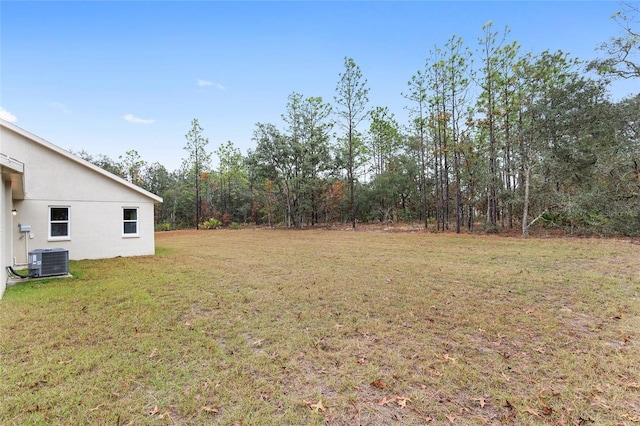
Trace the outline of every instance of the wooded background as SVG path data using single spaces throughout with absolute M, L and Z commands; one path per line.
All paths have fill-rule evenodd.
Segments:
M 563 52 L 526 53 L 509 35 L 509 29 L 496 30 L 490 22 L 483 27 L 477 42 L 470 45 L 454 35 L 444 46 L 432 48 L 423 68 L 410 77 L 404 95 L 411 120 L 400 124 L 388 107 L 368 104 L 368 82 L 353 58 L 344 58 L 344 71 L 338 76 L 334 102 L 293 92 L 284 105 L 281 123 L 256 123 L 253 138 L 256 147 L 245 155 L 229 140 L 210 152 L 204 130 L 194 118 L 186 136 L 186 155 L 179 170 L 169 171 L 160 163 L 149 164 L 133 149 L 117 159 L 80 152 L 84 158 L 164 198 L 156 213 L 157 229 L 232 226 L 249 223 L 291 227 L 338 223 L 417 221 L 434 231 L 455 230 L 498 232 L 516 230 L 526 235 L 533 226 L 561 229 L 571 234 L 640 235 L 640 14 L 636 5 L 627 2 L 613 18 L 620 24 L 621 33 L 599 46 L 601 58 L 584 62 Z M 638 92 L 624 99 L 613 101 L 609 91 L 612 80 L 622 78 L 638 82 Z M 212 153 L 219 160 L 212 166 Z

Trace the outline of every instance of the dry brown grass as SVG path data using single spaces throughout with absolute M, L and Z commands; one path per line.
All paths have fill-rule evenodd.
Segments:
M 157 233 L 157 256 L 74 262 L 70 266 L 77 279 L 28 283 L 10 288 L 0 303 L 0 424 L 328 424 L 332 425 L 433 424 L 561 424 L 632 425 L 640 421 L 640 245 L 616 239 L 530 239 L 407 232 L 273 231 L 273 229 Z

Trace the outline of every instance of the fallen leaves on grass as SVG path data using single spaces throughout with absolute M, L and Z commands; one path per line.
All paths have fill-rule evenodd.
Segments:
M 371 382 L 370 385 L 376 388 L 382 389 L 382 388 L 386 387 L 386 383 L 385 383 L 381 380 L 378 380 Z
M 382 406 L 395 403 L 398 407 L 402 408 L 406 408 L 407 407 L 407 403 L 411 401 L 411 399 L 405 396 L 383 396 L 383 399 L 379 402 L 378 403 L 379 406 Z
M 395 402 L 395 397 L 391 397 L 391 399 L 387 399 L 387 396 L 383 396 L 383 398 L 378 404 L 378 405 L 383 406 L 389 403 Z
M 554 398 L 560 396 L 560 393 L 556 391 L 552 388 L 545 388 L 540 390 L 537 394 L 538 398 Z
M 320 401 L 319 399 L 317 403 L 310 401 L 303 400 L 303 403 L 309 407 L 312 410 L 317 413 L 323 412 L 327 410 L 326 409 L 322 403 L 321 399 Z
M 636 345 L 640 337 L 629 321 L 639 312 L 631 297 L 636 294 L 635 265 L 640 251 L 624 254 L 631 262 L 624 265 L 614 241 L 575 240 L 537 247 L 539 241 L 491 238 L 488 249 L 478 236 L 442 240 L 428 234 L 413 236 L 407 241 L 361 241 L 349 233 L 344 249 L 335 242 L 342 234 L 302 234 L 303 239 L 321 239 L 317 244 L 298 244 L 299 234 L 280 242 L 280 232 L 270 231 L 264 238 L 260 232 L 244 233 L 243 243 L 213 234 L 194 233 L 184 240 L 184 247 L 160 247 L 160 256 L 132 260 L 120 259 L 77 264 L 92 280 L 76 282 L 68 296 L 38 290 L 37 298 L 25 300 L 38 315 L 21 320 L 22 293 L 6 293 L 0 315 L 0 325 L 12 330 L 14 338 L 0 339 L 1 351 L 19 355 L 0 383 L 0 394 L 7 395 L 8 416 L 28 425 L 45 418 L 66 418 L 68 423 L 81 423 L 88 414 L 95 424 L 109 424 L 114 410 L 131 424 L 169 424 L 216 423 L 230 426 L 246 415 L 247 423 L 276 418 L 282 424 L 328 423 L 335 424 L 450 424 L 546 423 L 572 425 L 589 416 L 601 424 L 632 423 L 640 414 L 637 397 L 640 391 Z M 49 313 L 87 300 L 91 321 L 76 317 L 76 311 L 52 319 Z M 402 264 L 402 271 L 393 273 L 393 290 L 370 285 L 370 278 L 383 282 L 391 264 Z M 521 263 L 539 266 L 523 279 L 503 273 L 505 267 L 523 269 Z M 53 320 L 51 339 L 32 344 L 45 325 L 38 318 Z M 69 339 L 66 325 L 79 318 L 80 336 L 90 336 L 91 346 L 83 338 Z M 359 256 L 341 272 L 329 259 L 344 259 L 357 247 Z M 60 406 L 45 405 L 39 400 L 55 383 Z M 441 272 L 424 275 L 424 245 Z M 117 313 L 102 317 L 100 306 L 122 299 L 125 303 Z M 83 392 L 83 410 L 68 406 L 77 399 L 66 391 Z M 478 253 L 488 252 L 498 260 L 477 266 Z M 557 308 L 567 305 L 575 310 L 566 320 L 557 316 Z M 204 269 L 188 267 L 193 259 L 210 266 Z M 91 367 L 104 358 L 110 361 L 98 369 Z M 615 323 L 616 309 L 621 309 L 623 319 Z M 127 333 L 111 333 L 108 324 Z M 196 260 L 192 247 L 202 247 Z M 590 249 L 603 244 L 604 253 Z M 266 241 L 264 250 L 251 250 Z M 610 260 L 621 262 L 613 271 Z M 410 325 L 413 333 L 399 332 Z M 569 255 L 556 255 L 559 248 Z
M 155 405 L 153 409 L 149 412 L 149 416 L 157 416 L 158 419 L 161 420 L 167 417 L 171 418 L 170 412 L 169 411 L 163 412 L 165 413 L 158 414 L 160 410 L 159 410 L 157 405 Z
M 478 401 L 481 408 L 484 408 L 486 404 L 486 400 L 483 398 L 475 398 L 472 400 L 477 401 Z
M 623 381 L 625 389 L 640 390 L 640 383 L 631 379 L 632 378 L 625 375 L 618 375 L 618 377 Z
M 540 418 L 541 416 L 537 411 L 532 408 L 528 406 L 527 406 L 524 411 L 526 411 L 528 413 Z
M 165 412 L 165 413 L 160 414 L 156 417 L 161 420 L 165 418 L 165 417 L 169 417 L 169 418 L 171 417 L 169 412 Z
M 407 402 L 408 402 L 412 401 L 407 397 L 398 397 L 396 401 L 397 405 L 401 408 L 405 408 L 407 404 Z
M 439 371 L 432 368 L 429 370 L 430 374 L 431 374 L 436 377 L 440 377 L 444 374 L 443 373 Z
M 542 413 L 543 414 L 546 416 L 548 416 L 552 414 L 554 410 L 553 409 L 553 408 L 548 405 L 544 403 L 541 403 L 541 407 Z

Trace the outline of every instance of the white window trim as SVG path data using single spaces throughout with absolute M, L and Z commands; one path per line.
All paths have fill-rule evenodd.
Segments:
M 66 205 L 49 205 L 48 208 L 48 241 L 66 241 L 71 240 L 71 210 L 70 206 Z M 66 208 L 67 210 L 68 219 L 65 221 L 51 221 L 51 210 L 55 208 Z M 51 233 L 53 223 L 67 223 L 67 236 L 52 236 Z
M 140 238 L 139 230 L 140 222 L 139 217 L 139 213 L 140 209 L 136 206 L 123 206 L 121 212 L 121 222 L 122 238 Z M 124 223 L 131 223 L 136 222 L 136 233 L 124 233 Z M 136 220 L 124 220 L 124 210 L 136 210 Z

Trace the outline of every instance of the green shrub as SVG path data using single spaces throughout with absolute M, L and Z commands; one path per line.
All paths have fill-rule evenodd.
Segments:
M 156 231 L 167 231 L 171 230 L 171 224 L 169 223 L 166 222 L 156 225 Z
M 209 220 L 202 223 L 201 226 L 204 229 L 213 229 L 220 228 L 222 225 L 221 221 L 218 220 L 214 218 L 209 219 Z

